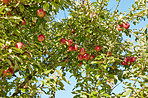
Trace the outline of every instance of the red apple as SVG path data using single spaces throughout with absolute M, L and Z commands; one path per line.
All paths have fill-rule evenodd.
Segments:
M 4 76 L 8 73 L 7 72 L 6 70 L 3 70 L 3 74 Z
M 79 53 L 83 55 L 85 53 L 85 49 L 84 48 L 80 48 L 79 51 Z
M 78 50 L 78 48 L 76 44 L 74 44 L 73 48 L 75 49 L 73 50 Z
M 125 60 L 123 61 L 128 62 L 130 59 L 130 57 L 125 57 Z
M 136 60 L 136 57 L 131 57 L 130 61 L 133 62 L 137 61 Z
M 79 53 L 78 58 L 80 61 L 83 60 L 83 55 L 80 54 Z
M 122 31 L 122 28 L 120 27 L 123 27 L 123 24 L 119 24 L 121 25 L 117 25 L 117 27 L 118 31 Z
M 24 88 L 28 87 L 27 86 L 27 84 L 25 84 Z
M 14 69 L 10 68 L 6 71 L 9 71 L 13 76 L 13 70 Z
M 8 14 L 6 15 L 11 16 L 11 13 L 9 12 L 6 13 Z
M 21 42 L 17 42 L 19 43 L 16 43 L 15 47 L 19 49 L 21 49 L 26 46 Z
M 3 3 L 8 4 L 9 0 L 1 0 Z
M 45 50 L 44 54 L 48 53 L 46 52 Z
M 73 28 L 71 33 L 74 34 L 75 30 Z
M 73 46 L 69 46 L 68 49 L 69 47 L 69 51 L 73 51 L 74 50 Z
M 70 61 L 67 59 L 64 61 L 67 63 Z
M 26 22 L 23 18 L 22 23 L 22 25 L 26 25 Z
M 124 65 L 128 65 L 128 63 L 124 61 L 122 61 L 121 64 Z
M 70 39 L 69 38 L 66 42 L 67 45 L 70 46 L 72 45 L 73 41 Z
M 92 55 L 91 54 L 90 60 L 93 60 L 94 56 Z
M 43 34 L 39 34 L 41 35 L 38 35 L 38 40 L 42 42 L 43 41 L 45 40 L 45 36 Z
M 111 52 L 107 52 L 107 56 L 111 56 Z
M 101 50 L 101 46 L 96 46 L 95 49 L 96 51 L 100 51 Z
M 81 61 L 79 65 L 78 63 L 78 66 L 82 66 L 82 62 Z
M 38 9 L 37 11 L 37 15 L 40 17 L 44 17 L 46 13 L 43 9 Z
M 123 28 L 128 29 L 130 26 L 131 25 L 127 22 L 125 23 L 123 23 Z
M 89 55 L 90 54 L 86 53 L 83 55 L 83 59 L 85 59 L 87 61 L 89 59 Z
M 60 43 L 64 45 L 65 43 L 66 45 L 66 39 L 65 38 L 61 38 L 60 41 Z

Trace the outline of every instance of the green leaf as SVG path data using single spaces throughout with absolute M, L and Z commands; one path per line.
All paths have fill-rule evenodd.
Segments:
M 127 91 L 122 94 L 126 96 L 128 95 L 133 91 L 130 89 L 126 89 L 126 90 Z
M 47 2 L 43 5 L 43 9 L 46 11 L 48 11 L 49 7 L 50 6 L 48 2 Z
M 19 4 L 20 13 L 21 12 L 23 12 L 25 8 L 24 7 L 22 4 Z

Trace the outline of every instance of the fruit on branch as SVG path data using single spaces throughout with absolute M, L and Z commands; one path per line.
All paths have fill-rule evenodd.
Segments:
M 83 55 L 85 53 L 85 49 L 84 48 L 80 48 L 79 51 L 79 53 Z
M 107 52 L 107 55 L 108 57 L 111 56 L 111 52 Z
M 11 16 L 11 13 L 9 12 L 6 13 L 8 14 L 6 15 Z
M 42 8 L 37 10 L 37 15 L 40 17 L 44 17 L 46 13 Z
M 91 54 L 90 60 L 93 60 L 94 58 L 93 54 L 92 56 Z
M 69 51 L 73 51 L 74 49 L 74 47 L 72 46 L 67 47 L 69 48 Z
M 66 42 L 67 45 L 70 46 L 72 45 L 73 41 L 70 39 L 69 38 Z
M 120 27 L 123 27 L 123 24 L 119 24 L 121 25 L 117 25 L 117 27 L 118 31 L 122 31 L 122 28 Z
M 123 23 L 123 28 L 128 29 L 130 26 L 131 25 L 127 22 L 125 23 Z
M 14 69 L 10 68 L 6 71 L 9 71 L 13 76 L 13 70 Z
M 83 59 L 85 59 L 87 61 L 89 59 L 89 55 L 90 54 L 86 53 L 83 55 Z
M 22 22 L 22 25 L 26 25 L 26 22 L 23 18 L 21 22 Z
M 5 76 L 7 74 L 7 70 L 3 70 L 3 75 Z
M 9 0 L 1 0 L 3 3 L 8 4 L 9 2 Z
M 38 40 L 42 42 L 43 41 L 45 40 L 45 36 L 43 34 L 39 34 L 41 35 L 38 35 Z
M 101 50 L 101 46 L 96 46 L 95 49 L 97 52 Z
M 47 51 L 45 51 L 44 54 L 47 54 Z
M 128 65 L 128 63 L 124 61 L 122 61 L 121 64 L 124 65 Z
M 75 30 L 73 28 L 71 33 L 74 34 Z
M 123 61 L 128 62 L 130 59 L 130 57 L 125 57 L 125 60 Z
M 79 65 L 78 63 L 78 66 L 82 66 L 82 62 L 81 61 Z
M 61 38 L 60 41 L 60 43 L 64 45 L 65 43 L 66 45 L 66 39 L 65 38 Z
M 131 57 L 130 60 L 131 62 L 135 62 L 136 61 L 136 57 Z
M 66 59 L 65 62 L 68 63 L 69 61 L 69 59 Z
M 83 60 L 83 56 L 84 55 L 80 54 L 79 53 L 78 58 L 80 61 Z
M 75 44 L 74 43 L 73 48 L 74 50 L 78 50 L 78 46 Z
M 21 49 L 26 46 L 21 42 L 17 42 L 19 43 L 16 43 L 15 47 L 19 49 Z

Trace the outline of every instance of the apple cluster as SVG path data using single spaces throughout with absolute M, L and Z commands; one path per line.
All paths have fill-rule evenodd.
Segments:
M 136 57 L 132 57 L 126 56 L 128 57 L 125 57 L 124 61 L 121 62 L 122 65 L 127 65 L 131 66 L 131 63 L 136 61 Z M 128 62 L 129 62 L 129 63 L 128 64 Z
M 91 60 L 93 60 L 95 56 L 93 55 L 90 56 L 88 53 L 86 53 L 84 48 L 80 48 L 79 50 L 78 59 L 80 61 L 84 60 L 83 59 L 87 61 L 90 59 Z M 60 41 L 60 42 L 62 45 L 67 44 L 69 50 L 68 51 L 78 50 L 78 46 L 76 44 L 72 45 L 73 43 L 74 42 L 70 39 L 66 40 L 65 38 L 61 38 Z M 101 46 L 96 46 L 95 48 L 96 52 L 100 51 L 101 50 Z M 107 56 L 111 56 L 111 52 L 107 52 Z M 80 66 L 82 65 L 82 63 L 81 61 L 80 64 L 77 65 Z M 66 58 L 65 62 L 67 63 L 68 61 Z
M 42 18 L 43 17 L 45 16 L 46 12 L 41 8 L 37 10 L 37 16 Z M 3 70 L 4 77 L 6 75 L 10 75 L 10 74 L 11 73 L 12 75 L 13 73 L 13 69 L 11 67 L 10 65 L 8 70 Z M 24 43 L 20 42 L 17 42 L 15 46 L 16 48 L 21 49 L 25 48 L 25 47 Z M 45 36 L 43 34 L 39 34 L 41 35 L 38 35 L 38 41 L 40 41 L 41 42 L 45 40 Z M 21 23 L 21 24 L 26 26 L 26 22 L 23 16 Z M 8 4 L 10 0 L 0 0 L 4 3 L 2 4 Z M 24 54 L 27 55 L 30 59 L 31 56 L 28 51 L 25 51 Z M 8 14 L 6 15 L 11 16 L 11 13 L 9 12 L 6 13 Z M 33 21 L 36 22 L 36 20 Z M 9 74 L 8 71 L 9 72 L 10 72 Z
M 130 25 L 127 21 L 126 23 L 124 22 L 121 24 L 117 25 L 117 27 L 118 31 L 122 31 L 122 28 L 128 29 L 130 26 Z

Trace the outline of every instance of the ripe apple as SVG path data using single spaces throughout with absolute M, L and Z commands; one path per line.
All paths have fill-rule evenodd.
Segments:
M 3 70 L 3 75 L 5 76 L 7 74 L 7 70 Z
M 137 61 L 136 60 L 136 57 L 131 57 L 130 61 L 133 62 Z
M 127 22 L 125 23 L 123 23 L 123 28 L 128 29 L 130 26 L 131 25 Z
M 91 54 L 90 60 L 93 60 L 94 56 L 92 55 Z
M 17 42 L 19 43 L 16 43 L 15 47 L 19 49 L 21 49 L 26 46 L 21 42 Z
M 79 65 L 78 63 L 78 66 L 82 66 L 82 62 L 81 61 Z
M 6 15 L 11 16 L 11 13 L 9 12 L 6 13 L 8 14 Z
M 24 88 L 28 87 L 27 86 L 27 84 L 25 84 Z
M 78 58 L 80 61 L 83 60 L 83 55 L 80 54 L 79 53 Z
M 60 41 L 60 43 L 64 45 L 65 43 L 66 45 L 66 39 L 65 38 L 61 38 Z
M 22 21 L 22 25 L 26 25 L 26 22 L 23 18 Z
M 87 61 L 89 59 L 89 55 L 90 54 L 86 53 L 83 55 L 83 59 L 85 59 Z
M 73 50 L 78 50 L 78 47 L 75 43 L 73 47 L 75 49 Z
M 6 71 L 9 71 L 13 76 L 13 70 L 14 69 L 10 68 Z
M 119 24 L 121 25 L 117 25 L 117 27 L 118 31 L 122 31 L 122 28 L 120 27 L 123 27 L 123 24 Z
M 70 46 L 72 45 L 73 41 L 70 39 L 69 38 L 66 42 L 67 45 Z
M 74 34 L 75 30 L 73 28 L 71 33 Z
M 43 9 L 38 9 L 37 11 L 37 15 L 40 17 L 44 17 L 46 13 Z
M 43 53 L 46 54 L 48 52 L 46 51 Z
M 108 57 L 111 56 L 111 52 L 107 52 L 107 55 Z
M 69 47 L 69 51 L 73 51 L 74 50 L 73 46 L 69 46 L 68 49 Z
M 101 46 L 96 46 L 95 49 L 96 51 L 100 51 L 101 50 Z
M 128 65 L 128 63 L 124 61 L 122 61 L 121 64 L 124 65 Z
M 123 61 L 128 62 L 130 59 L 130 57 L 125 57 L 125 60 Z
M 45 40 L 45 36 L 43 34 L 39 34 L 41 35 L 38 35 L 38 40 L 42 42 L 43 41 Z
M 79 51 L 79 53 L 83 55 L 85 53 L 85 49 L 84 48 L 80 48 Z
M 9 0 L 1 0 L 3 3 L 8 4 Z
M 69 61 L 69 59 L 66 59 L 65 62 L 68 63 Z

